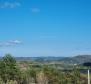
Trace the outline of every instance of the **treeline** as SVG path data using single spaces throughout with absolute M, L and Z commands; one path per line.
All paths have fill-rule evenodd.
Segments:
M 75 69 L 71 72 L 67 72 L 59 71 L 58 69 L 47 66 L 43 66 L 39 68 L 37 68 L 30 66 L 24 70 L 25 69 L 21 69 L 15 59 L 9 54 L 5 55 L 0 61 L 0 84 L 87 84 L 87 77 L 84 75 L 80 73 L 78 69 Z

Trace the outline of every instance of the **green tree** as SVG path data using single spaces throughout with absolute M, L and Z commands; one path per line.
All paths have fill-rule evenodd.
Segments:
M 60 82 L 61 78 L 61 72 L 60 72 L 56 69 L 46 66 L 43 68 L 43 71 L 45 75 L 48 80 L 48 84 L 61 84 L 61 80 Z
M 28 81 L 31 82 L 37 83 L 37 69 L 34 68 L 30 66 L 30 67 L 27 71 Z
M 0 75 L 2 79 L 6 84 L 7 80 L 18 80 L 20 76 L 20 73 L 18 68 L 16 64 L 16 60 L 9 54 L 6 54 L 2 59 L 0 63 Z

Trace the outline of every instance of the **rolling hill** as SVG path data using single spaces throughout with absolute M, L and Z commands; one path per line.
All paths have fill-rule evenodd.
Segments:
M 59 62 L 71 64 L 81 64 L 85 62 L 91 62 L 91 55 L 77 55 L 79 56 L 69 57 L 60 57 L 62 56 L 58 57 L 52 56 L 48 56 L 42 57 L 44 56 L 36 57 L 16 57 L 14 58 L 18 61 L 30 61 L 43 62 Z M 1 58 L 0 57 L 0 59 L 1 59 Z

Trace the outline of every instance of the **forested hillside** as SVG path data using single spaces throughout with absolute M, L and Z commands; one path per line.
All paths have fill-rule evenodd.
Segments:
M 13 57 L 9 54 L 5 55 L 0 61 L 0 84 L 87 84 L 87 74 L 85 73 L 81 73 L 78 67 L 79 66 L 72 67 L 74 68 L 70 71 L 59 70 L 57 67 L 58 66 L 52 63 L 53 65 L 51 66 L 47 64 L 49 63 L 45 64 L 44 62 L 44 65 L 40 65 L 42 64 L 38 62 L 26 61 L 16 61 L 14 57 Z

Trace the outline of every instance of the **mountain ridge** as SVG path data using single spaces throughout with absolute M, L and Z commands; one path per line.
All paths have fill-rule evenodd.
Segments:
M 91 62 L 91 55 L 76 55 L 78 56 L 70 57 L 64 57 L 60 56 L 62 57 L 57 56 L 59 57 L 53 56 L 48 56 L 42 57 L 44 56 L 40 57 L 42 56 L 38 57 L 40 56 L 36 57 L 16 57 L 14 58 L 18 61 L 30 61 L 43 62 L 59 62 L 73 64 L 81 64 L 87 62 Z M 0 59 L 2 58 L 1 56 Z

